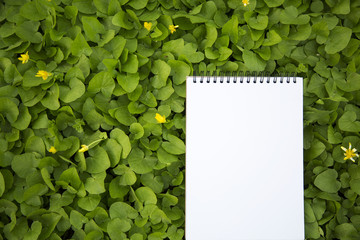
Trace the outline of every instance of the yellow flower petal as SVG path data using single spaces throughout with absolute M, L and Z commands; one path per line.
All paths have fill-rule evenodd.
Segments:
M 352 147 L 351 143 L 349 143 L 349 147 L 347 150 L 345 147 L 341 146 L 341 149 L 345 152 L 344 155 L 345 156 L 344 160 L 350 159 L 351 160 L 354 162 L 355 160 L 354 161 L 353 157 L 358 157 L 360 156 L 356 153 L 355 152 L 357 151 L 356 148 L 353 148 L 352 150 L 351 145 Z
M 49 149 L 49 152 L 53 153 L 54 155 L 57 151 L 54 146 L 50 146 L 52 147 Z
M 152 27 L 152 23 L 150 22 L 144 22 L 144 26 L 149 32 L 151 28 Z
M 162 116 L 158 113 L 156 113 L 155 118 L 158 122 L 159 123 L 165 123 L 166 121 L 166 120 L 165 116 Z
M 242 4 L 243 3 L 245 7 L 249 4 L 249 1 L 247 0 L 242 0 Z
M 39 70 L 35 76 L 38 77 L 42 77 L 43 80 L 46 80 L 49 76 L 53 75 L 52 74 L 48 72 L 43 70 Z
M 80 152 L 84 152 L 89 150 L 89 147 L 86 145 L 81 145 L 82 148 L 78 151 Z
M 169 29 L 171 32 L 172 35 L 174 31 L 175 33 L 176 29 L 176 28 L 180 27 L 178 25 L 174 26 L 175 25 L 169 25 Z
M 17 58 L 21 61 L 22 61 L 22 64 L 24 64 L 28 62 L 29 58 L 28 51 L 24 54 L 21 54 L 21 57 Z

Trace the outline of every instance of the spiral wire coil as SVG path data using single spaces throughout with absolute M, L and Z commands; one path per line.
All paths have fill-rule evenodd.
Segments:
M 197 83 L 196 77 L 200 77 L 199 83 L 210 83 L 212 78 L 214 84 L 218 79 L 220 83 L 225 83 L 223 82 L 229 83 L 231 82 L 231 78 L 233 78 L 232 82 L 236 84 L 239 79 L 239 83 L 250 83 L 253 76 L 253 83 L 265 83 L 263 82 L 270 83 L 272 78 L 272 83 L 289 83 L 292 81 L 296 84 L 296 72 L 287 73 L 289 72 L 283 73 L 284 72 L 278 73 L 277 72 L 274 76 L 270 76 L 270 72 L 258 72 L 254 71 L 252 72 L 248 71 L 244 72 L 243 71 L 237 72 L 221 71 L 218 73 L 214 71 L 211 75 L 209 70 L 208 72 L 201 71 L 198 76 L 195 70 L 193 76 L 193 83 Z

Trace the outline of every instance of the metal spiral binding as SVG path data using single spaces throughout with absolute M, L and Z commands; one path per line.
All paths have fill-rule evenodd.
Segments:
M 217 83 L 218 78 L 220 83 L 225 83 L 223 82 L 229 83 L 231 82 L 231 78 L 233 78 L 233 83 L 237 83 L 237 80 L 239 80 L 239 83 L 250 83 L 251 77 L 255 77 L 252 82 L 255 83 L 259 82 L 261 84 L 265 82 L 270 83 L 271 76 L 270 75 L 271 73 L 267 71 L 260 72 L 252 71 L 254 72 L 247 71 L 245 72 L 241 71 L 237 72 L 221 71 L 217 73 L 216 71 L 211 72 L 209 71 L 201 71 L 198 76 L 195 70 L 193 73 L 193 82 L 197 84 L 197 77 L 200 77 L 199 83 L 210 83 L 211 79 L 213 79 L 213 83 Z M 289 73 L 289 72 L 281 73 L 275 73 L 273 77 L 273 83 L 290 83 L 291 79 L 296 84 L 296 73 L 294 72 Z

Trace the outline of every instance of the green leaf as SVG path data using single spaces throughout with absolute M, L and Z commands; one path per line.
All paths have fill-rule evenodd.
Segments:
M 49 172 L 48 172 L 47 168 L 42 168 L 41 171 L 41 175 L 43 179 L 46 184 L 51 190 L 55 191 L 55 188 L 51 181 Z
M 5 191 L 5 183 L 4 178 L 2 173 L 0 171 L 0 198 L 2 196 Z
M 157 161 L 156 158 L 149 157 L 145 158 L 144 157 L 144 153 L 141 149 L 137 148 L 133 148 L 127 159 L 131 170 L 132 170 L 136 173 L 140 174 L 144 174 L 152 171 L 154 166 L 155 166 Z
M 236 15 L 232 15 L 231 19 L 229 20 L 223 25 L 222 29 L 222 33 L 223 35 L 227 35 L 230 37 L 231 43 L 232 41 L 235 45 L 238 41 L 238 19 Z
M 128 21 L 128 17 L 127 13 L 121 10 L 116 14 L 115 14 L 113 18 L 112 19 L 112 24 L 115 24 L 113 25 L 118 26 L 127 30 L 131 30 L 134 27 L 133 24 Z
M 37 2 L 29 2 L 25 4 L 20 8 L 20 14 L 24 17 L 30 20 L 35 21 L 39 21 L 45 19 L 46 17 L 47 16 L 45 11 L 41 7 L 37 7 L 39 6 Z
M 151 188 L 147 187 L 141 187 L 137 189 L 136 189 L 135 193 L 137 197 L 140 201 L 146 205 L 151 204 L 156 204 L 157 202 L 157 198 L 155 194 Z
M 155 74 L 151 82 L 154 87 L 157 88 L 165 87 L 167 79 L 170 74 L 171 70 L 171 67 L 165 62 L 161 60 L 155 60 L 151 69 L 151 72 Z
M 349 111 L 347 111 L 339 118 L 338 123 L 340 130 L 350 132 L 359 132 L 360 130 L 360 122 L 355 120 L 357 119 L 357 117 L 355 112 Z
M 122 147 L 116 140 L 112 139 L 107 139 L 106 142 L 105 146 L 102 147 L 107 151 L 111 163 L 111 167 L 113 167 L 117 165 L 119 163 L 122 152 Z
M 120 36 L 115 36 L 110 42 L 104 46 L 108 51 L 112 53 L 112 54 L 115 59 L 118 59 L 122 53 L 124 48 L 126 44 L 126 40 L 124 37 Z
M 38 166 L 39 160 L 36 159 L 34 154 L 30 153 L 26 153 L 24 154 L 14 156 L 13 160 L 11 162 L 11 167 L 13 170 L 19 177 L 26 178 L 26 176 L 30 175 L 37 170 L 34 168 Z
M 334 54 L 341 51 L 342 50 L 347 46 L 351 38 L 352 33 L 352 29 L 345 27 L 337 26 L 332 30 L 331 30 L 330 34 L 326 42 L 325 43 L 325 51 L 329 54 Z
M 160 162 L 167 164 L 171 164 L 170 163 L 178 161 L 178 157 L 177 157 L 174 155 L 170 154 L 161 147 L 157 150 L 157 156 Z
M 115 83 L 113 78 L 111 77 L 110 73 L 106 72 L 101 72 L 97 74 L 90 80 L 87 90 L 92 93 L 96 93 L 101 91 L 105 97 L 111 97 L 113 91 L 115 87 Z
M 29 125 L 31 121 L 31 116 L 29 112 L 27 107 L 22 104 L 19 107 L 19 115 L 16 121 L 13 123 L 11 125 L 19 130 L 25 130 Z
M 132 207 L 128 204 L 123 202 L 116 202 L 112 204 L 109 209 L 110 218 L 113 219 L 117 218 L 124 219 L 130 218 L 131 219 L 135 219 L 138 215 L 138 211 L 137 211 Z
M 45 107 L 51 110 L 56 110 L 60 107 L 59 98 L 59 88 L 57 83 L 55 83 L 55 84 L 51 86 L 51 88 L 47 91 L 45 96 L 44 97 L 41 101 L 41 104 Z
M 71 53 L 75 56 L 80 56 L 83 54 L 87 56 L 90 56 L 92 52 L 92 50 L 86 41 L 84 37 L 80 32 L 76 37 L 74 41 L 72 42 L 71 47 Z
M 341 240 L 352 240 L 357 239 L 359 238 L 359 234 L 356 228 L 350 223 L 342 223 L 344 224 L 336 225 L 334 233 L 335 233 L 335 237 Z
M 84 216 L 79 212 L 75 210 L 71 210 L 70 215 L 70 223 L 77 229 L 81 229 L 83 225 L 83 224 L 88 222 L 88 218 Z
M 37 196 L 41 196 L 48 192 L 48 187 L 45 185 L 40 183 L 36 183 L 38 184 L 33 185 L 27 189 L 25 191 L 23 197 L 23 201 L 26 201 L 33 197 Z
M 93 2 L 92 0 L 73 0 L 72 3 L 72 5 L 76 6 L 79 11 L 86 14 L 94 14 L 96 12 L 96 8 L 94 7 Z
M 106 190 L 104 185 L 104 181 L 106 176 L 106 172 L 100 172 L 102 173 L 92 174 L 92 177 L 87 178 L 85 182 L 85 190 L 89 192 L 91 194 L 100 194 L 105 192 Z
M 335 132 L 333 127 L 330 125 L 329 124 L 327 133 L 328 135 L 328 140 L 330 144 L 338 144 L 342 142 L 342 136 L 339 132 Z
M 308 23 L 310 21 L 310 17 L 307 15 L 300 15 L 299 17 L 298 9 L 294 6 L 289 6 L 280 12 L 280 22 L 283 24 L 287 24 L 300 25 Z
M 81 97 L 85 92 L 85 86 L 82 81 L 76 78 L 71 78 L 69 82 L 69 86 L 59 86 L 60 98 L 63 102 L 68 103 L 73 102 L 77 99 Z
M 129 2 L 129 5 L 135 9 L 137 10 L 144 9 L 146 6 L 148 2 L 148 0 L 133 0 Z
M 15 84 L 22 81 L 20 80 L 24 79 L 23 78 L 16 68 L 15 64 L 11 64 L 10 66 L 5 69 L 4 74 L 4 79 L 6 83 L 11 84 Z
M 79 189 L 82 183 L 82 181 L 81 181 L 77 171 L 75 167 L 71 167 L 62 172 L 62 173 L 59 178 L 59 181 L 63 181 L 74 187 L 75 189 Z
M 31 21 L 25 21 L 20 24 L 17 25 L 16 30 L 16 35 L 25 41 L 29 41 L 32 43 L 39 43 L 42 41 L 42 37 L 41 33 L 38 32 L 38 27 L 39 29 L 40 24 L 39 22 Z
M 31 153 L 34 152 L 38 153 L 42 156 L 45 157 L 45 146 L 44 142 L 42 138 L 38 136 L 32 136 L 28 138 L 25 145 L 25 152 Z
M 316 220 L 316 218 L 312 208 L 310 204 L 306 201 L 304 203 L 305 222 L 309 223 L 317 221 Z
M 33 221 L 31 225 L 31 229 L 29 229 L 29 231 L 25 234 L 23 239 L 26 240 L 38 239 L 38 238 L 41 233 L 42 228 L 42 224 L 38 221 Z
M 141 175 L 141 183 L 145 186 L 149 187 L 156 193 L 161 193 L 163 189 L 164 185 L 164 184 L 163 180 L 161 176 L 156 176 L 155 178 L 153 173 L 148 173 L 146 174 Z
M 213 45 L 217 39 L 218 35 L 217 28 L 216 30 L 216 25 L 210 22 L 206 22 L 205 24 L 206 28 L 206 41 L 204 46 L 202 47 L 205 48 L 209 47 L 213 46 Z
M 322 154 L 326 147 L 325 146 L 323 143 L 316 139 L 312 142 L 310 149 L 306 150 L 305 153 L 304 157 L 306 160 L 310 160 L 314 159 L 320 155 L 321 154 Z
M 90 173 L 100 173 L 106 171 L 110 166 L 110 160 L 106 151 L 102 147 L 98 146 L 95 147 L 89 150 L 90 157 L 86 158 L 86 163 L 87 167 L 86 171 Z
M 261 71 L 265 70 L 266 63 L 267 62 L 262 59 L 255 53 L 249 50 L 244 50 L 243 53 L 243 57 L 245 66 L 250 70 L 248 71 Z
M 337 87 L 342 90 L 347 92 L 351 92 L 360 90 L 360 76 L 358 73 L 352 72 L 350 73 L 349 73 L 346 79 L 339 77 L 335 77 L 334 79 Z
M 153 92 L 154 97 L 158 100 L 165 100 L 169 99 L 174 92 L 175 91 L 173 87 L 172 87 L 173 85 L 171 81 L 170 80 L 166 86 L 159 89 L 155 89 Z M 184 84 L 180 85 L 179 84 L 179 88 L 182 88 L 180 87 L 186 84 Z M 145 108 L 144 112 L 146 110 Z M 176 87 L 175 85 L 174 87 Z
M 341 188 L 341 184 L 337 179 L 338 174 L 336 170 L 332 169 L 327 169 L 316 177 L 314 181 L 315 186 L 319 188 L 321 190 L 325 192 L 331 193 L 335 193 Z
M 264 1 L 270 9 L 271 8 L 277 7 L 283 4 L 284 2 L 284 0 L 264 0 Z
M 185 153 L 185 145 L 183 141 L 177 137 L 173 135 L 169 134 L 168 137 L 168 142 L 164 142 L 163 141 L 162 146 L 166 152 L 176 155 L 183 154 Z
M 232 50 L 226 47 L 220 47 L 219 50 L 220 55 L 218 59 L 220 61 L 224 61 L 228 59 L 231 55 L 233 52 Z
M 249 26 L 253 29 L 260 30 L 265 30 L 268 24 L 268 17 L 265 15 L 259 15 L 255 18 L 256 17 L 251 17 L 248 21 Z
M 114 170 L 113 168 L 114 173 L 121 176 L 119 182 L 120 185 L 132 185 L 136 182 L 137 178 L 136 175 L 131 169 L 124 165 L 118 165 Z
M 102 34 L 105 33 L 105 27 L 100 23 L 96 17 L 91 17 L 83 16 L 81 19 L 85 33 L 89 40 L 93 41 L 94 42 L 99 42 L 100 40 L 100 35 L 98 34 Z
M 93 211 L 98 205 L 100 203 L 101 197 L 100 195 L 90 195 L 79 199 L 78 202 L 78 206 L 83 209 L 87 211 Z
M 351 9 L 350 8 L 350 0 L 344 0 L 340 1 L 337 1 L 337 3 L 332 9 L 332 13 L 337 14 L 349 14 Z
M 129 126 L 133 123 L 136 122 L 136 118 L 130 114 L 130 113 L 127 107 L 125 106 L 124 106 L 116 109 L 114 115 L 116 119 L 117 120 L 122 124 L 128 126 Z
M 115 128 L 115 129 L 111 131 L 110 136 L 111 139 L 115 139 L 122 147 L 123 151 L 122 152 L 122 158 L 126 158 L 129 154 L 131 150 L 131 145 L 129 137 L 125 134 L 125 132 L 117 128 Z
M 267 34 L 267 38 L 264 41 L 262 45 L 265 46 L 272 46 L 281 42 L 282 40 L 282 39 L 278 33 L 274 30 L 270 30 Z
M 133 54 L 129 54 L 127 60 L 121 67 L 122 71 L 127 73 L 134 74 L 138 72 L 138 69 L 139 63 L 137 55 Z
M 168 63 L 171 68 L 171 71 L 170 76 L 172 76 L 173 82 L 174 84 L 179 85 L 185 82 L 187 76 L 190 76 L 190 72 L 191 70 L 189 65 L 182 61 L 174 60 L 169 60 Z
M 312 25 L 312 30 L 316 35 L 316 39 L 317 43 L 322 44 L 324 44 L 327 40 L 330 33 L 330 31 L 326 22 L 327 21 L 321 21 Z
M 139 123 L 133 123 L 130 125 L 130 129 L 129 129 L 131 133 L 134 137 L 134 139 L 140 139 L 144 134 L 144 130 L 141 124 Z
M 131 229 L 131 225 L 129 222 L 129 221 L 122 219 L 117 218 L 110 220 L 108 224 L 107 225 L 107 231 L 111 239 L 120 239 L 121 234 L 123 234 Z
M 117 81 L 122 88 L 128 93 L 130 93 L 134 91 L 138 85 L 139 83 L 140 78 L 139 73 L 130 74 L 132 73 L 122 74 L 120 73 L 117 77 Z M 137 67 L 136 65 L 136 69 L 135 73 L 137 71 Z
M 0 113 L 5 115 L 5 116 L 10 123 L 14 123 L 17 119 L 19 114 L 19 111 L 17 106 L 13 101 L 8 98 L 4 97 L 0 97 Z
M 155 107 L 157 106 L 157 102 L 155 97 L 150 91 L 148 92 L 140 98 L 140 102 L 141 102 L 147 106 L 150 107 Z

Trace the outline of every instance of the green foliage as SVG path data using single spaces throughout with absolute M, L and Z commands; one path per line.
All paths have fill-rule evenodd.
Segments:
M 345 161 L 341 146 L 360 148 L 360 66 L 359 3 L 348 0 L 305 1 L 291 0 L 250 0 L 246 7 L 240 0 L 183 1 L 143 0 L 48 0 L 16 1 L 0 1 L 0 239 L 162 239 L 179 240 L 184 238 L 185 182 L 185 119 L 186 77 L 196 72 L 243 71 L 294 72 L 304 78 L 304 147 L 305 231 L 307 239 L 358 239 L 360 228 L 359 198 L 360 192 L 360 171 L 357 162 Z M 52 74 L 44 80 L 35 76 L 40 69 Z M 166 117 L 167 123 L 158 123 L 155 118 L 156 112 Z M 17 58 L 29 52 L 30 60 L 23 64 Z M 78 152 L 82 145 L 89 145 L 89 151 Z M 144 26 L 145 21 L 152 24 L 149 32 Z M 178 26 L 175 32 L 170 32 L 169 25 Z

